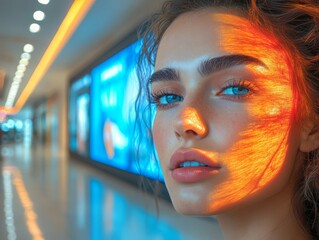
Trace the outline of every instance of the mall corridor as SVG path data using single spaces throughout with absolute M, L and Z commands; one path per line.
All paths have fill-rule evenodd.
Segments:
M 139 95 L 137 72 L 137 60 L 142 48 L 142 42 L 137 33 L 151 15 L 160 10 L 164 0 L 118 0 L 114 1 L 96 0 L 36 0 L 32 1 L 18 0 L 1 1 L 0 16 L 0 180 L 0 240 L 194 240 L 223 239 L 215 218 L 182 216 L 175 211 L 169 199 L 157 158 L 150 152 L 152 141 L 150 131 L 143 126 L 139 128 L 138 136 L 140 141 L 133 141 L 135 123 L 142 123 L 137 116 L 145 115 L 134 106 Z M 148 183 L 158 181 L 162 191 L 158 197 L 150 191 Z M 141 110 L 149 102 L 141 98 Z

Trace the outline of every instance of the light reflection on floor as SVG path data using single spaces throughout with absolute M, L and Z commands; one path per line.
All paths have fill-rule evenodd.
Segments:
M 37 216 L 33 209 L 33 204 L 30 198 L 26 189 L 20 172 L 17 168 L 9 166 L 5 166 L 7 167 L 3 167 L 2 171 L 4 179 L 5 193 L 4 191 L 5 197 L 5 206 L 4 211 L 6 214 L 6 223 L 7 227 L 8 239 L 16 239 L 16 234 L 14 224 L 14 215 L 12 209 L 12 201 L 13 197 L 12 192 L 12 185 L 14 186 L 17 193 L 22 206 L 24 210 L 25 220 L 26 225 L 31 236 L 33 240 L 43 240 L 42 232 L 38 225 L 37 220 Z
M 57 151 L 44 146 L 28 147 L 21 145 L 9 145 L 0 147 L 3 158 L 1 161 L 2 171 L 0 194 L 3 195 L 0 216 L 0 240 L 11 240 L 17 239 L 30 240 L 46 239 L 73 240 L 93 240 L 110 239 L 119 240 L 123 239 L 156 240 L 172 239 L 176 240 L 209 239 L 217 240 L 222 239 L 219 229 L 214 219 L 204 219 L 181 216 L 175 212 L 170 203 L 159 200 L 159 215 L 156 214 L 155 201 L 152 196 L 143 192 L 137 188 L 79 161 L 67 159 Z M 26 223 L 29 218 L 31 225 Z M 33 225 L 34 231 L 29 229 Z
M 13 205 L 12 201 L 13 197 L 13 193 L 11 181 L 11 175 L 8 171 L 3 171 L 2 175 L 3 175 L 4 195 L 4 221 L 6 226 L 7 234 L 7 239 L 10 240 L 15 240 L 16 238 L 16 233 L 14 220 Z

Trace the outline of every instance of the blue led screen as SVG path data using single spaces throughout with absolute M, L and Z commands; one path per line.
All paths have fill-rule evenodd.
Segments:
M 163 179 L 162 174 L 155 159 L 147 154 L 137 160 L 136 155 L 136 148 L 133 142 L 133 130 L 136 113 L 134 109 L 134 105 L 138 89 L 138 82 L 136 74 L 136 62 L 141 43 L 139 41 L 132 44 L 93 69 L 91 73 L 92 79 L 91 89 L 90 134 L 90 158 L 96 161 L 131 172 L 144 175 L 156 179 Z M 144 149 L 144 152 L 150 152 L 150 149 Z M 145 133 L 145 140 L 148 136 Z
M 69 90 L 69 149 L 73 152 L 77 153 L 84 156 L 88 156 L 89 152 L 89 121 L 90 123 L 89 114 L 90 99 L 89 90 L 90 92 L 91 79 L 90 75 L 85 75 L 85 76 L 72 83 Z

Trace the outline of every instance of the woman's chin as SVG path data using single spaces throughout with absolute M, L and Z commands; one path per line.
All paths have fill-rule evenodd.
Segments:
M 210 216 L 217 215 L 223 212 L 223 210 L 221 209 L 212 209 L 211 206 L 199 203 L 182 202 L 174 203 L 174 201 L 173 200 L 173 205 L 175 209 L 178 213 L 182 215 L 193 216 Z

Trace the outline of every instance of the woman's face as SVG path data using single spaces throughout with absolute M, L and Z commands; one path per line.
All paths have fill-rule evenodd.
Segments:
M 294 162 L 299 143 L 299 132 L 294 121 L 294 109 L 289 58 L 284 50 L 273 37 L 254 26 L 246 19 L 235 14 L 224 13 L 213 10 L 204 10 L 185 14 L 178 17 L 166 31 L 159 45 L 156 61 L 155 71 L 151 78 L 151 85 L 153 100 L 158 107 L 153 127 L 154 139 L 167 187 L 176 210 L 184 214 L 201 215 L 218 214 L 232 207 L 259 201 L 275 194 L 287 186 L 289 177 L 293 171 Z

